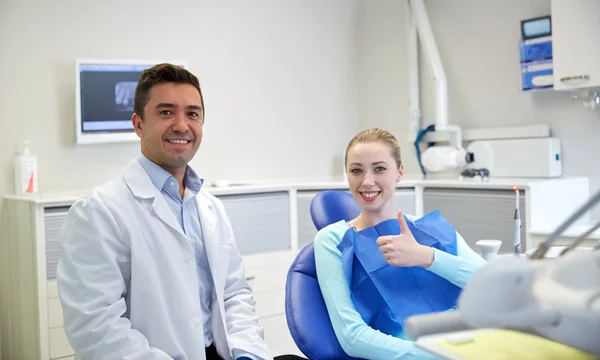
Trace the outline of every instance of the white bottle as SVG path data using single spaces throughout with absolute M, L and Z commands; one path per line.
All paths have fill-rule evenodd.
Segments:
M 21 154 L 15 157 L 14 163 L 15 179 L 15 191 L 16 195 L 20 195 L 34 193 L 38 192 L 38 182 L 37 159 L 34 155 L 30 154 L 30 151 L 28 147 L 29 143 L 28 141 L 23 141 L 23 150 Z

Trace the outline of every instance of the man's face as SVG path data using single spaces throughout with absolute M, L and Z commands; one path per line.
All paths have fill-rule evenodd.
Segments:
M 132 121 L 137 135 L 141 138 L 142 152 L 145 156 L 171 173 L 185 169 L 189 161 L 194 157 L 201 143 L 204 118 L 200 95 L 197 89 L 192 84 L 162 83 L 153 87 L 150 92 L 150 98 L 144 109 L 144 120 L 137 114 L 133 114 Z

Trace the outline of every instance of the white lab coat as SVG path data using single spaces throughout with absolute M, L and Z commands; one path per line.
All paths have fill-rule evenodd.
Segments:
M 167 203 L 138 162 L 134 160 L 117 176 L 102 186 L 95 189 L 89 196 L 74 203 L 69 212 L 61 236 L 61 253 L 57 270 L 58 291 L 64 314 L 64 328 L 78 359 L 95 360 L 129 359 L 134 360 L 167 359 L 188 360 L 204 360 L 203 328 L 194 251 Z M 215 289 L 211 306 L 213 342 L 220 356 L 225 359 L 232 359 L 232 350 L 237 347 L 265 359 L 271 359 L 254 308 L 251 290 L 246 280 L 242 259 L 237 249 L 232 229 L 221 201 L 202 189 L 196 198 L 201 221 L 204 241 Z

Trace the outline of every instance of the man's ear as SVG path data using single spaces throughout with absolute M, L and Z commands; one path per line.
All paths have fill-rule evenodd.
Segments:
M 132 115 L 132 119 L 131 119 L 133 127 L 138 137 L 142 138 L 142 128 L 143 122 L 142 117 L 135 113 Z

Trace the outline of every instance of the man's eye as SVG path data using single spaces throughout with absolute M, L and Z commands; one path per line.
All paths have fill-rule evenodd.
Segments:
M 187 114 L 190 116 L 193 117 L 197 117 L 200 115 L 196 112 L 191 112 Z
M 160 112 L 160 114 L 165 115 L 170 115 L 173 113 L 169 110 L 164 110 Z

